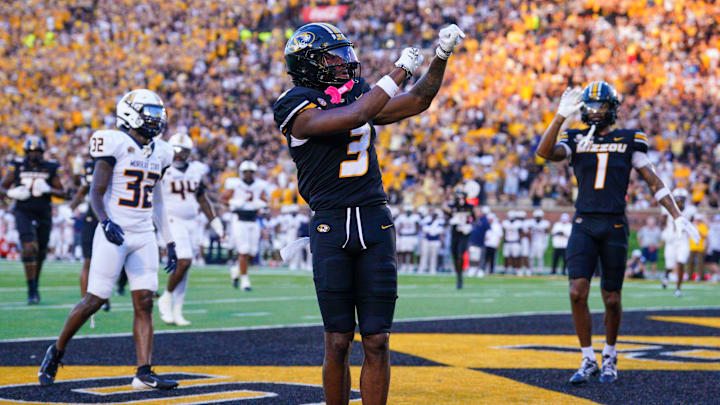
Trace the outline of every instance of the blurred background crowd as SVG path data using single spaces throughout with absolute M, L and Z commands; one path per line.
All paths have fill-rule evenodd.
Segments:
M 94 130 L 115 126 L 114 107 L 120 95 L 133 88 L 146 87 L 159 93 L 167 105 L 170 127 L 166 135 L 186 131 L 196 143 L 195 158 L 207 164 L 217 189 L 228 176 L 236 176 L 239 162 L 252 158 L 260 167 L 258 175 L 272 184 L 272 208 L 302 202 L 296 190 L 295 168 L 283 139 L 272 120 L 272 102 L 291 85 L 283 60 L 284 45 L 290 33 L 316 15 L 338 26 L 355 44 L 363 75 L 372 83 L 389 71 L 401 48 L 419 45 L 429 59 L 440 27 L 455 22 L 468 34 L 460 50 L 450 59 L 444 86 L 427 112 L 398 124 L 378 128 L 377 150 L 391 203 L 418 206 L 441 206 L 459 185 L 480 205 L 561 207 L 571 205 L 577 187 L 567 165 L 547 165 L 533 154 L 541 134 L 553 116 L 564 88 L 605 79 L 621 93 L 618 126 L 642 129 L 649 135 L 652 159 L 666 184 L 689 189 L 692 203 L 706 209 L 718 207 L 720 160 L 720 6 L 717 2 L 681 0 L 470 1 L 421 0 L 414 2 L 387 0 L 318 3 L 289 0 L 207 2 L 203 0 L 96 1 L 92 0 L 0 2 L 0 165 L 20 153 L 24 134 L 41 134 L 50 146 L 48 156 L 59 160 L 66 170 L 65 187 L 71 186 L 70 175 L 79 173 L 87 153 L 87 141 Z M 634 176 L 627 195 L 631 210 L 657 206 L 645 185 Z M 580 127 L 579 116 L 570 126 Z

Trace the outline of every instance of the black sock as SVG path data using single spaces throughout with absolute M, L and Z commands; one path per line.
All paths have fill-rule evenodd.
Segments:
M 51 350 L 53 353 L 57 358 L 59 360 L 63 357 L 64 353 L 64 351 L 59 350 L 55 344 L 54 343 L 51 347 Z
M 151 370 L 151 365 L 138 366 L 136 375 L 140 376 L 141 375 L 145 375 L 150 374 Z

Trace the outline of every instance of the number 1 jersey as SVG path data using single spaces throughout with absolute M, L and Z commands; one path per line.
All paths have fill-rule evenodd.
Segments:
M 632 170 L 632 156 L 634 152 L 648 152 L 647 136 L 641 131 L 629 129 L 616 129 L 602 136 L 595 136 L 592 143 L 585 147 L 578 145 L 581 138 L 587 134 L 588 129 L 564 131 L 559 138 L 559 144 L 565 146 L 578 184 L 578 191 L 575 206 L 578 213 L 589 214 L 609 214 L 624 215 L 626 206 L 626 197 L 630 174 Z
M 158 138 L 146 146 L 139 143 L 127 133 L 117 130 L 101 130 L 95 132 L 90 139 L 90 154 L 93 158 L 104 160 L 113 165 L 112 178 L 103 198 L 105 209 L 110 219 L 121 227 L 125 233 L 130 232 L 150 232 L 154 230 L 152 219 L 152 194 L 154 186 L 161 178 L 164 171 L 172 162 L 174 152 L 168 143 Z
M 382 204 L 388 199 L 383 188 L 374 142 L 376 134 L 371 122 L 352 130 L 339 133 L 314 136 L 303 140 L 292 137 L 291 130 L 294 119 L 303 111 L 313 108 L 325 110 L 346 106 L 362 97 L 371 88 L 361 79 L 346 93 L 338 104 L 331 104 L 331 97 L 317 90 L 298 86 L 281 95 L 274 105 L 274 118 L 277 125 L 287 140 L 291 156 L 296 164 L 298 172 L 298 186 L 301 196 L 307 201 L 313 211 L 358 206 L 370 206 Z

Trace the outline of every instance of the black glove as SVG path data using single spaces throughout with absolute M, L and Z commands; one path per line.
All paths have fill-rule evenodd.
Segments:
M 118 245 L 122 245 L 124 241 L 123 237 L 124 233 L 121 227 L 108 218 L 107 218 L 102 221 L 102 228 L 105 234 L 106 239 L 112 243 Z
M 166 273 L 170 274 L 174 272 L 177 266 L 177 260 L 178 262 L 177 255 L 175 249 L 175 242 L 167 243 L 167 253 L 168 259 L 167 264 L 165 267 Z

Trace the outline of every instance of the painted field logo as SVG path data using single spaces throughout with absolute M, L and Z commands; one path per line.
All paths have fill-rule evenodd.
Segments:
M 323 402 L 323 392 L 321 386 L 293 383 L 232 381 L 229 377 L 191 373 L 175 373 L 164 375 L 177 380 L 181 383 L 178 389 L 168 391 L 152 390 L 141 391 L 133 390 L 129 384 L 132 376 L 83 379 L 57 382 L 50 387 L 39 389 L 36 384 L 26 384 L 0 387 L 0 402 L 18 403 L 33 402 L 50 404 L 59 403 L 90 404 L 102 403 L 123 404 L 127 403 L 140 404 L 148 404 L 171 403 L 175 404 L 200 403 L 234 403 L 241 400 L 243 404 L 261 405 L 270 404 L 315 404 Z M 359 393 L 354 390 L 351 394 L 351 400 L 359 399 Z

